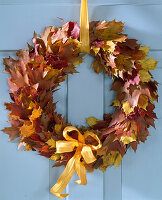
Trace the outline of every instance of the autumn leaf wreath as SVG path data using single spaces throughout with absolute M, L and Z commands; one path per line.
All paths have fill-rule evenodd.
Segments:
M 81 30 L 78 24 L 73 22 L 64 23 L 61 28 L 47 27 L 40 36 L 34 33 L 33 46 L 29 45 L 29 50 L 19 50 L 16 54 L 19 58 L 16 60 L 10 57 L 4 59 L 5 70 L 12 76 L 7 80 L 10 88 L 11 103 L 5 103 L 6 108 L 10 111 L 9 120 L 11 127 L 5 128 L 3 132 L 9 134 L 10 141 L 20 137 L 19 143 L 19 147 L 24 146 L 25 150 L 36 150 L 41 155 L 55 161 L 55 166 L 65 165 L 65 169 L 63 173 L 56 184 L 52 187 L 51 192 L 59 198 L 64 198 L 69 194 L 61 194 L 76 170 L 80 179 L 76 183 L 86 185 L 86 170 L 92 171 L 98 168 L 105 171 L 108 166 L 119 166 L 124 155 L 130 146 L 135 152 L 140 141 L 145 142 L 149 133 L 148 128 L 151 126 L 155 127 L 154 122 L 156 115 L 153 111 L 155 107 L 154 102 L 158 100 L 157 89 L 157 82 L 151 80 L 152 76 L 149 70 L 154 70 L 158 62 L 151 58 L 147 58 L 149 47 L 139 45 L 136 39 L 128 39 L 126 34 L 122 34 L 124 23 L 114 21 L 94 21 L 89 24 L 88 34 L 89 38 Z M 76 73 L 76 66 L 83 62 L 83 58 L 85 54 L 79 54 L 83 52 L 89 53 L 94 59 L 92 67 L 97 74 L 103 72 L 114 80 L 111 89 L 116 91 L 116 96 L 112 104 L 115 108 L 114 114 L 104 114 L 103 120 L 93 117 L 87 118 L 87 127 L 74 127 L 55 111 L 57 105 L 53 101 L 53 94 L 68 75 Z M 83 40 L 87 37 L 89 40 L 89 45 L 84 51 Z

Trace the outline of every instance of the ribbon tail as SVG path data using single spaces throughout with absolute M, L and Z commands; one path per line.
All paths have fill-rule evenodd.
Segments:
M 86 185 L 87 184 L 86 173 L 86 169 L 82 162 L 80 160 L 81 156 L 80 158 L 79 154 L 76 158 L 75 163 L 75 169 L 80 179 L 81 180 L 77 180 L 76 183 L 82 185 Z
M 81 48 L 81 52 L 89 53 L 90 52 L 89 41 L 89 25 L 88 10 L 87 0 L 82 0 L 81 4 L 80 19 L 80 36 Z
M 61 199 L 64 198 L 70 194 L 61 194 L 64 190 L 72 177 L 75 171 L 75 157 L 72 157 L 68 162 L 64 171 L 60 177 L 55 185 L 51 188 L 50 192 L 56 196 L 57 197 Z

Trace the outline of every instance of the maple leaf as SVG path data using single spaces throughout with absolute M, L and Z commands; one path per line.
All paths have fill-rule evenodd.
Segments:
M 143 108 L 145 111 L 148 105 L 148 97 L 145 95 L 140 95 L 138 101 L 138 106 L 139 108 Z
M 119 166 L 120 166 L 122 159 L 122 157 L 120 153 L 118 153 L 116 157 L 114 162 L 114 166 L 115 168 Z
M 62 31 L 62 29 L 60 28 L 56 28 L 53 33 L 51 37 L 51 42 L 54 43 L 57 41 L 62 40 L 64 44 L 67 40 L 69 38 L 67 36 L 67 32 L 66 31 Z
M 94 71 L 98 74 L 103 71 L 104 68 L 103 67 L 99 62 L 97 59 L 95 59 L 91 67 L 92 69 L 93 67 Z
M 46 76 L 44 78 L 45 81 L 47 81 L 51 79 L 52 77 L 54 79 L 61 75 L 62 71 L 62 68 L 61 70 L 57 69 L 51 69 L 51 70 L 47 72 Z
M 20 127 L 21 135 L 21 136 L 26 137 L 30 136 L 35 133 L 35 128 L 34 130 L 33 124 L 30 123 L 30 121 L 26 121 L 22 127 Z
M 106 41 L 104 45 L 103 44 L 102 49 L 105 51 L 109 51 L 107 52 L 113 53 L 115 49 L 116 44 L 114 42 L 110 41 Z
M 104 114 L 104 120 L 100 120 L 95 124 L 92 126 L 93 130 L 101 130 L 108 127 L 112 119 L 111 114 Z
M 50 159 L 51 160 L 56 161 L 60 159 L 61 158 L 60 154 L 55 154 L 51 156 Z
M 139 71 L 140 79 L 142 82 L 149 82 L 151 80 L 151 76 L 149 72 L 150 71 L 145 70 L 141 70 Z
M 123 103 L 122 106 L 123 109 L 126 115 L 127 115 L 134 111 L 134 108 L 132 107 L 130 107 L 130 105 L 128 101 L 127 101 Z
M 63 128 L 63 124 L 55 124 L 54 128 L 56 132 L 57 133 L 61 132 Z
M 113 41 L 117 40 L 118 42 L 122 37 L 122 40 L 124 40 L 127 38 L 122 36 L 126 36 L 125 35 L 120 34 L 123 30 L 124 23 L 121 22 L 117 22 L 114 20 L 109 22 L 104 21 L 99 24 L 96 27 L 96 31 L 95 29 L 94 33 L 99 36 L 99 39 L 110 40 L 115 40 Z
M 64 24 L 62 28 L 63 30 L 67 31 L 69 37 L 73 38 L 74 39 L 78 39 L 79 37 L 80 29 L 77 23 L 73 22 L 68 22 Z
M 63 60 L 60 59 L 59 55 L 49 54 L 46 56 L 45 57 L 46 62 L 47 60 L 47 65 L 51 65 L 54 69 L 61 69 L 67 67 L 68 65 L 67 61 Z
M 24 121 L 24 120 L 20 119 L 20 117 L 17 117 L 19 116 L 9 114 L 8 117 L 9 118 L 9 122 L 12 126 L 17 127 L 19 127 L 23 125 Z
M 102 157 L 102 163 L 99 168 L 104 172 L 105 172 L 106 168 L 109 166 L 114 165 L 114 167 L 118 167 L 121 163 L 122 157 L 120 153 L 116 151 L 111 151 L 110 153 L 106 154 L 105 153 Z
M 97 48 L 101 47 L 105 44 L 104 40 L 95 40 L 92 44 L 92 48 L 93 46 Z
M 29 118 L 31 122 L 40 117 L 42 112 L 42 109 L 40 107 L 37 109 L 33 109 L 32 114 Z
M 4 58 L 3 60 L 3 64 L 6 66 L 5 71 L 10 73 L 14 71 L 16 71 L 16 69 L 18 69 L 20 73 L 24 75 L 26 72 L 26 66 L 25 66 L 29 61 L 30 60 L 29 53 L 27 50 L 23 49 L 19 50 L 16 53 L 17 57 L 18 55 L 18 60 L 14 60 L 14 59 L 10 57 L 8 58 Z
M 48 38 L 49 34 L 54 31 L 54 27 L 50 26 L 46 28 L 45 28 L 43 33 L 39 35 L 41 35 L 41 37 L 42 41 L 43 40 L 45 45 L 47 46 Z
M 128 144 L 132 142 L 136 141 L 136 137 L 135 134 L 130 135 L 132 136 L 122 135 L 120 139 L 124 144 Z
M 17 127 L 11 126 L 13 127 L 8 127 L 3 129 L 2 131 L 7 134 L 9 135 L 9 141 L 13 140 L 20 136 L 20 131 L 18 127 Z
M 148 58 L 150 59 L 145 59 L 140 61 L 140 65 L 141 64 L 143 69 L 148 70 L 154 70 L 158 62 L 153 59 L 154 58 Z
M 51 148 L 56 148 L 56 141 L 55 141 L 51 138 L 46 142 L 50 147 Z
M 142 50 L 143 51 L 145 55 L 144 58 L 146 58 L 149 52 L 149 49 L 151 48 L 144 46 L 140 46 L 139 50 Z
M 21 105 L 17 105 L 13 103 L 5 103 L 6 109 L 12 112 L 9 114 L 17 116 L 24 120 L 28 119 L 28 117 L 31 113 L 31 111 L 25 108 Z
M 96 56 L 100 50 L 100 47 L 91 46 L 91 48 L 95 54 Z
M 90 117 L 86 119 L 87 123 L 90 127 L 92 127 L 97 124 L 100 120 L 94 117 Z

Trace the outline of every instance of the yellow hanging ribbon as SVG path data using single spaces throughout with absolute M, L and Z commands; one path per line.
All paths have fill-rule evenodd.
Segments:
M 96 150 L 102 147 L 101 142 L 98 137 L 98 136 L 93 133 L 88 131 L 83 135 L 80 133 L 78 129 L 72 126 L 69 126 L 64 129 L 63 134 L 63 135 L 66 140 L 67 141 L 57 141 L 56 144 L 56 153 L 62 153 L 71 152 L 75 150 L 76 148 L 74 156 L 69 160 L 64 171 L 58 180 L 56 184 L 52 187 L 50 191 L 57 197 L 61 199 L 61 198 L 65 198 L 69 194 L 60 194 L 63 192 L 74 173 L 76 171 L 80 179 L 81 180 L 75 181 L 79 184 L 85 185 L 87 184 L 86 175 L 86 169 L 81 159 L 82 157 L 87 164 L 94 162 L 96 159 L 94 155 L 93 154 L 92 150 Z M 94 138 L 98 143 L 98 145 L 96 146 L 88 144 L 85 144 L 85 139 L 89 136 L 90 136 Z M 72 131 L 76 131 L 78 135 L 78 140 L 75 139 L 68 135 L 69 134 L 67 133 Z
M 89 24 L 88 11 L 88 7 L 87 0 L 82 0 L 81 4 L 80 17 L 80 38 L 81 48 L 81 52 L 89 53 L 90 52 L 89 41 Z

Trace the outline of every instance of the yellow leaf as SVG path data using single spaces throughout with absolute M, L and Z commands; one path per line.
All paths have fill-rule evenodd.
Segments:
M 119 36 L 119 32 L 120 34 L 123 30 L 124 22 L 123 24 L 120 20 L 120 22 L 117 22 L 114 20 L 109 22 L 103 21 L 101 26 L 98 26 L 96 30 L 94 31 L 95 33 L 96 34 L 100 36 L 103 36 L 101 37 L 105 40 L 114 40 L 119 38 L 120 36 L 121 38 L 121 33 Z
M 44 79 L 47 81 L 54 77 L 58 77 L 61 73 L 62 71 L 62 68 L 61 70 L 55 69 L 51 69 L 47 74 Z
M 114 162 L 114 166 L 115 168 L 119 166 L 121 163 L 122 157 L 120 153 L 118 153 Z
M 158 62 L 153 59 L 154 58 L 148 58 L 150 59 L 145 59 L 140 61 L 141 64 L 143 69 L 148 70 L 154 70 Z
M 29 110 L 33 109 L 35 104 L 31 101 L 28 108 Z
M 148 55 L 149 51 L 150 48 L 145 46 L 140 46 L 139 50 L 140 50 L 144 51 L 145 55 L 145 57 Z
M 31 151 L 33 149 L 30 147 L 31 146 L 27 144 L 24 150 L 25 151 Z
M 142 82 L 149 82 L 151 80 L 151 76 L 147 70 L 141 70 L 139 71 L 140 79 Z
M 59 158 L 60 160 L 60 155 L 59 154 L 55 154 L 51 156 L 50 159 L 54 161 L 58 160 Z
M 51 137 L 46 143 L 51 147 L 49 148 L 55 148 L 56 146 L 56 144 L 55 139 L 54 141 Z
M 32 114 L 29 118 L 31 122 L 40 117 L 42 112 L 42 109 L 40 107 L 37 109 L 33 109 Z
M 128 144 L 134 141 L 136 141 L 136 137 L 135 134 L 130 135 L 132 136 L 122 135 L 120 139 L 124 144 Z
M 120 101 L 116 99 L 113 101 L 113 106 L 118 107 L 121 105 Z
M 101 47 L 97 47 L 93 46 L 91 48 L 95 53 L 96 54 L 99 52 L 100 48 Z
M 79 65 L 79 67 L 82 62 L 83 64 L 83 56 L 84 58 L 85 54 L 80 54 L 80 55 L 74 58 L 73 59 L 73 65 L 76 65 L 74 66 Z
M 86 119 L 88 125 L 91 127 L 98 123 L 100 120 L 94 117 L 90 117 Z
M 62 124 L 55 124 L 55 130 L 56 132 L 60 132 L 62 129 Z
M 102 48 L 104 51 L 110 51 L 108 52 L 113 53 L 115 49 L 115 45 L 116 47 L 115 43 L 114 43 L 111 41 L 107 41 Z
M 123 103 L 122 107 L 126 115 L 127 115 L 134 111 L 134 108 L 132 107 L 130 107 L 130 105 L 128 101 L 127 101 Z
M 76 40 L 78 39 L 72 39 L 71 37 L 66 41 L 67 42 L 63 44 L 64 46 L 68 45 L 72 43 L 79 47 L 79 49 L 81 45 L 80 41 Z
M 145 111 L 148 105 L 148 97 L 145 95 L 140 95 L 140 96 L 138 100 L 138 106 L 139 108 L 143 108 Z
M 25 137 L 28 137 L 35 133 L 35 130 L 32 123 L 31 125 L 29 121 L 27 122 L 21 127 L 20 126 L 21 135 Z
M 122 158 L 121 154 L 117 151 L 111 151 L 111 152 L 107 154 L 108 153 L 104 153 L 104 155 L 102 157 L 103 163 L 100 167 L 100 171 L 101 170 L 104 172 L 108 166 L 115 165 L 113 166 L 118 167 L 120 165 Z
M 158 101 L 158 98 L 156 97 L 149 97 L 149 98 L 154 105 L 154 101 Z M 157 92 L 153 91 L 155 92 L 153 92 L 155 96 L 157 96 Z
M 100 167 L 100 171 L 101 169 L 104 173 L 106 169 L 106 168 L 114 163 L 115 159 L 114 153 L 115 153 L 116 156 L 116 153 L 114 152 L 111 152 L 107 154 L 105 153 L 102 157 L 103 163 Z
M 72 63 L 74 64 L 72 65 L 76 65 L 74 66 L 79 65 L 79 67 L 82 62 L 83 64 L 83 61 L 78 60 Z

